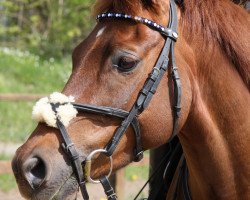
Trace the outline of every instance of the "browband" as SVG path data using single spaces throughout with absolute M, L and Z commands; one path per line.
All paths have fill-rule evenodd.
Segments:
M 142 17 L 129 15 L 128 14 L 118 13 L 114 13 L 110 12 L 108 13 L 104 13 L 97 15 L 96 20 L 99 21 L 103 19 L 107 18 L 126 19 L 131 21 L 131 20 L 137 23 L 141 23 L 149 27 L 150 28 L 155 30 L 161 33 L 163 36 L 168 37 L 169 37 L 175 41 L 177 40 L 178 36 L 177 32 L 168 27 L 166 28 L 160 25 L 153 21 Z

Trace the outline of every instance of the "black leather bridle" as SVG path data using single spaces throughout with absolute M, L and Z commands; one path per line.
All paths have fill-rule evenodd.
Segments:
M 136 100 L 129 112 L 116 108 L 92 105 L 84 104 L 73 104 L 74 108 L 79 112 L 83 112 L 108 116 L 122 119 L 121 125 L 117 129 L 114 134 L 114 135 L 104 149 L 99 149 L 92 152 L 87 157 L 84 162 L 82 162 L 80 156 L 70 138 L 65 127 L 58 117 L 57 120 L 57 126 L 60 131 L 63 140 L 62 145 L 72 164 L 72 166 L 84 199 L 88 200 L 89 198 L 86 188 L 86 182 L 100 182 L 103 186 L 106 194 L 109 200 L 117 199 L 116 195 L 108 180 L 107 176 L 105 176 L 98 181 L 92 180 L 90 176 L 91 168 L 91 160 L 94 155 L 98 153 L 102 153 L 111 158 L 110 159 L 111 165 L 110 174 L 112 170 L 112 155 L 114 152 L 122 137 L 130 125 L 131 125 L 134 131 L 136 143 L 134 150 L 134 161 L 140 161 L 143 157 L 143 150 L 141 144 L 141 139 L 140 126 L 138 117 L 148 106 L 157 89 L 159 84 L 169 67 L 171 67 L 174 94 L 173 117 L 173 130 L 172 137 L 176 135 L 181 108 L 181 87 L 178 69 L 175 62 L 174 49 L 174 45 L 178 37 L 177 30 L 177 12 L 176 5 L 174 0 L 170 0 L 170 5 L 169 24 L 166 28 L 152 21 L 145 18 L 133 16 L 121 13 L 104 13 L 97 16 L 97 20 L 99 21 L 110 18 L 120 19 L 133 21 L 137 23 L 142 23 L 150 28 L 159 32 L 165 40 L 165 43 L 156 63 L 148 77 Z M 61 104 L 51 104 L 54 112 L 57 113 L 56 108 Z M 83 171 L 82 166 L 84 166 L 84 173 Z

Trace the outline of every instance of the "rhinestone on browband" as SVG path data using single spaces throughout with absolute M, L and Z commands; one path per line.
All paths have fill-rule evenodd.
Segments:
M 144 24 L 149 27 L 158 31 L 164 36 L 169 37 L 175 40 L 177 40 L 178 36 L 177 32 L 174 31 L 168 28 L 165 28 L 162 26 L 153 21 L 142 17 L 129 15 L 128 14 L 118 13 L 112 13 L 108 12 L 110 13 L 104 13 L 97 15 L 96 20 L 99 21 L 102 19 L 106 18 L 110 18 L 125 19 L 131 20 L 135 22 Z

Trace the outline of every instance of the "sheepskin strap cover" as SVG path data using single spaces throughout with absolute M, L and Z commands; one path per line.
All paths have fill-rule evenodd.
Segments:
M 67 127 L 72 119 L 78 114 L 77 110 L 73 107 L 72 103 L 74 102 L 74 97 L 70 96 L 69 97 L 63 94 L 58 92 L 53 92 L 49 97 L 45 97 L 41 99 L 37 102 L 33 108 L 32 115 L 32 117 L 35 121 L 40 122 L 45 122 L 48 126 L 56 128 L 58 128 L 56 122 L 58 118 L 64 126 Z M 58 105 L 56 108 L 56 112 L 54 112 L 52 108 L 52 104 L 57 105 Z

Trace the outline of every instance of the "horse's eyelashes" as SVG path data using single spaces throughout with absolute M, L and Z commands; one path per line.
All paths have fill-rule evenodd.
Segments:
M 127 72 L 133 70 L 137 65 L 139 61 L 134 59 L 135 58 L 125 57 L 121 57 L 118 62 L 117 64 L 118 70 L 122 71 L 123 72 Z

